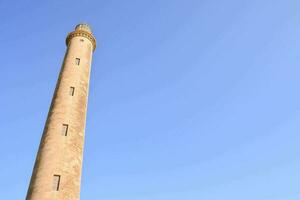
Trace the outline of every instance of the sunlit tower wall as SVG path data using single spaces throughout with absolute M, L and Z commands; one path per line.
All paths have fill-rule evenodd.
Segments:
M 96 41 L 93 35 L 90 27 L 86 24 L 78 24 L 73 32 L 69 33 L 66 39 L 67 48 L 52 100 L 37 155 L 28 190 L 26 200 L 80 200 L 80 189 L 84 142 L 88 95 L 91 66 L 93 52 L 96 47 Z

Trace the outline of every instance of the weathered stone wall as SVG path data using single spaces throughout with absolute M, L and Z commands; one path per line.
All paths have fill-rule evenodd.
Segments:
M 75 34 L 75 37 L 69 38 L 68 47 L 57 83 L 45 126 L 28 191 L 26 200 L 79 200 L 80 196 L 80 184 L 82 165 L 84 139 L 89 83 L 92 55 L 95 45 L 89 38 Z M 60 176 L 58 190 L 55 189 L 54 175 Z M 75 88 L 73 96 L 70 92 L 70 86 Z M 67 131 L 67 135 L 64 134 L 66 129 L 63 125 L 68 125 Z M 76 62 L 76 58 L 81 59 L 78 66 Z

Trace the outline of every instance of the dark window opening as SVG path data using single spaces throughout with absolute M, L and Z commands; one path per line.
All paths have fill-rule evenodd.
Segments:
M 68 132 L 68 124 L 63 124 L 62 126 L 62 130 L 61 134 L 64 136 L 67 136 Z
M 58 175 L 54 175 L 53 178 L 53 182 L 52 189 L 55 191 L 59 191 L 60 181 L 60 177 L 62 176 Z
M 75 65 L 80 65 L 80 58 L 76 58 L 75 63 L 77 64 Z
M 75 87 L 70 87 L 69 95 L 70 94 L 72 96 L 74 96 L 75 91 Z

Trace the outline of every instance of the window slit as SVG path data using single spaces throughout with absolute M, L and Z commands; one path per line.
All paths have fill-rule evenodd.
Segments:
M 63 124 L 62 126 L 62 130 L 61 134 L 64 136 L 67 136 L 68 132 L 69 125 L 67 124 Z
M 75 91 L 75 87 L 70 87 L 69 94 L 69 95 L 74 96 Z
M 59 191 L 60 184 L 60 180 L 61 176 L 59 175 L 54 175 L 53 178 L 53 182 L 52 189 L 55 191 Z
M 75 63 L 77 64 L 75 65 L 80 65 L 80 58 L 76 58 Z

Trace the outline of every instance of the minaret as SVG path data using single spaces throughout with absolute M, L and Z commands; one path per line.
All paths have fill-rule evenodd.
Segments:
M 85 126 L 87 107 L 88 94 L 92 55 L 96 47 L 96 41 L 88 24 L 78 24 L 73 32 L 69 33 L 66 39 L 67 49 L 56 86 L 38 151 L 30 183 L 27 195 L 26 200 L 80 200 L 80 186 L 82 166 L 84 138 L 85 134 Z

